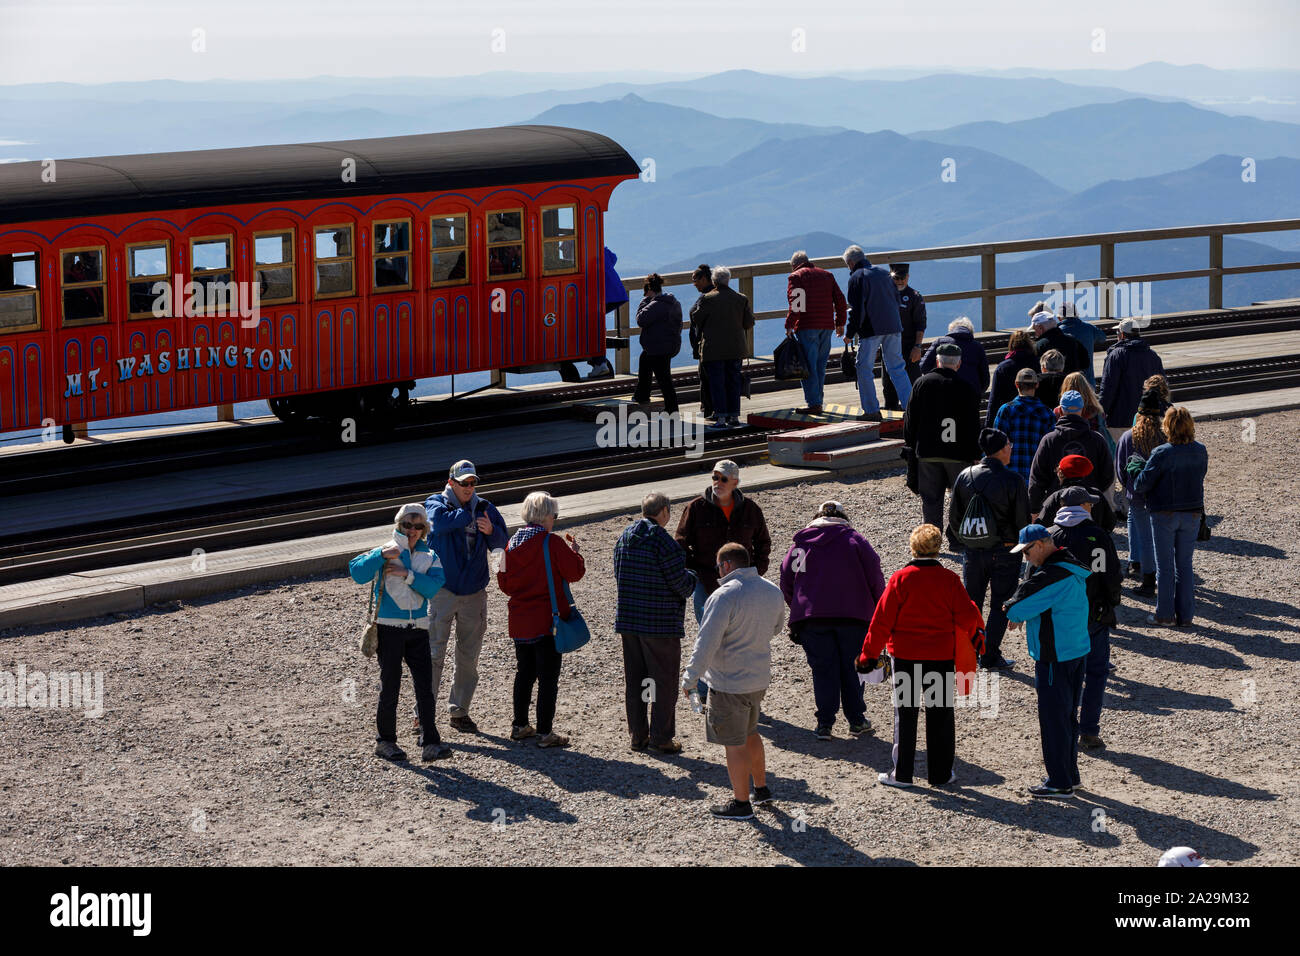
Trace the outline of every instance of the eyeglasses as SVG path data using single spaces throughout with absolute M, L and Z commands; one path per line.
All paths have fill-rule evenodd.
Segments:
M 425 526 L 424 524 L 415 524 L 408 522 L 401 522 L 399 527 L 403 530 L 424 530 Z

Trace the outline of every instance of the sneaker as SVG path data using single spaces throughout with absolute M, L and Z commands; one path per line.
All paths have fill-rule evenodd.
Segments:
M 834 739 L 831 726 L 819 724 L 815 730 L 815 735 L 818 740 L 828 741 Z
M 568 746 L 570 742 L 568 737 L 554 732 L 550 732 L 543 736 L 538 742 L 537 746 L 540 748 L 558 748 Z
M 794 413 L 800 415 L 819 415 L 823 414 L 823 406 L 819 405 L 812 405 L 799 407 L 794 410 Z
M 709 812 L 715 817 L 728 820 L 749 820 L 753 818 L 752 806 L 748 801 L 742 802 L 738 801 L 733 798 L 728 803 L 712 806 Z
M 858 416 L 858 421 L 881 423 L 883 422 L 883 417 L 880 412 L 864 412 Z
M 674 739 L 663 743 L 648 742 L 648 749 L 653 752 L 664 755 L 675 755 L 681 753 L 683 748 L 679 741 Z
M 892 771 L 888 773 L 879 773 L 877 778 L 879 783 L 888 786 L 898 788 L 912 788 L 913 784 L 910 782 L 900 781 L 895 779 Z
M 635 753 L 644 752 L 648 749 L 648 738 L 639 740 L 633 739 L 629 745 L 629 750 Z
M 1153 612 L 1145 617 L 1146 624 L 1163 627 L 1173 627 L 1176 623 L 1174 619 L 1159 619 Z
M 383 741 L 379 741 L 376 746 L 374 753 L 377 757 L 396 762 L 402 762 L 407 760 L 407 755 L 395 742 Z
M 476 724 L 470 716 L 467 715 L 458 717 L 454 716 L 449 719 L 450 726 L 459 731 L 469 733 L 477 733 L 478 729 Z
M 513 725 L 511 730 L 510 737 L 513 741 L 518 741 L 533 737 L 537 735 L 537 731 L 530 725 Z
M 773 799 L 770 787 L 765 786 L 761 787 L 752 787 L 751 803 L 755 805 L 767 805 L 771 803 Z
M 993 657 L 985 657 L 980 660 L 979 667 L 986 670 L 1011 670 L 1014 666 L 1014 661 L 1005 658 L 999 654 Z
M 738 416 L 730 416 L 727 420 L 727 425 L 726 427 L 734 429 L 745 427 L 741 422 Z
M 951 774 L 945 785 L 953 785 L 957 783 L 957 775 L 955 769 Z
M 1031 796 L 1039 798 L 1049 798 L 1064 799 L 1074 797 L 1073 787 L 1059 788 L 1049 786 L 1045 784 L 1030 786 L 1027 789 Z
M 731 427 L 728 420 L 724 415 L 716 418 L 706 426 L 706 430 L 710 430 L 717 431 L 729 429 Z
M 443 743 L 440 742 L 424 745 L 422 749 L 422 760 L 427 763 L 450 757 L 452 753 L 451 749 Z
M 855 737 L 859 737 L 867 733 L 871 730 L 871 725 L 869 719 L 865 719 L 860 723 L 850 723 L 849 728 L 849 733 Z
M 1095 749 L 1104 748 L 1105 744 L 1102 738 L 1097 735 L 1091 734 L 1081 734 L 1079 739 L 1080 745 L 1088 749 Z

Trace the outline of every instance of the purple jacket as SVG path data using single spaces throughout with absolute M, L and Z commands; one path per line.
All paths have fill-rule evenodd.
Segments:
M 818 518 L 794 535 L 793 544 L 782 563 L 780 573 L 780 586 L 790 611 L 789 620 L 790 625 L 812 618 L 833 618 L 855 620 L 867 625 L 885 588 L 879 558 L 865 537 L 855 531 L 847 521 L 837 518 Z

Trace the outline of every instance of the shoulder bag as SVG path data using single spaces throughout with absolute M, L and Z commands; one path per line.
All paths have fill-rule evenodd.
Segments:
M 553 633 L 556 650 L 561 654 L 573 651 L 588 643 L 590 639 L 590 632 L 587 624 L 575 604 L 567 581 L 562 582 L 564 592 L 570 606 L 570 614 L 568 619 L 561 618 L 559 613 L 550 555 L 549 542 L 551 535 L 548 531 L 543 543 L 544 559 L 553 619 Z
M 359 643 L 359 648 L 364 657 L 370 658 L 376 656 L 378 644 L 378 628 L 377 617 L 384 590 L 384 566 L 382 566 L 370 590 L 370 601 L 367 614 L 368 623 L 361 636 Z

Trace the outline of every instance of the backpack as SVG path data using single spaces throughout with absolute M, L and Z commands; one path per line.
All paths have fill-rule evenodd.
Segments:
M 958 529 L 957 537 L 966 548 L 977 550 L 984 550 L 999 546 L 1002 542 L 997 522 L 993 511 L 977 485 L 972 481 L 973 493 L 965 511 Z

